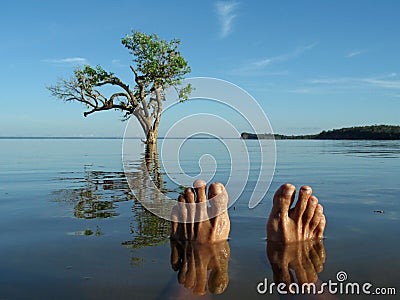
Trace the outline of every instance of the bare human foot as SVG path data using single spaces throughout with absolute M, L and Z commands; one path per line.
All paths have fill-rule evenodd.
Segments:
M 227 210 L 228 198 L 228 194 L 224 186 L 220 183 L 213 183 L 209 186 L 208 193 L 208 202 L 206 195 L 206 182 L 203 180 L 196 180 L 193 184 L 193 188 L 187 188 L 182 195 L 179 196 L 178 203 L 173 209 L 172 214 L 171 239 L 183 241 L 195 241 L 199 243 L 215 242 L 227 240 L 230 232 L 230 220 Z M 206 203 L 209 202 L 210 208 Z
M 324 214 L 322 205 L 318 203 L 318 199 L 312 195 L 312 191 L 311 187 L 305 186 L 301 187 L 296 205 L 292 208 L 290 208 L 295 198 L 296 190 L 294 186 L 290 184 L 283 184 L 276 192 L 273 199 L 273 206 L 267 224 L 267 240 L 272 241 L 288 243 L 316 239 L 322 239 L 326 223 L 326 219 Z

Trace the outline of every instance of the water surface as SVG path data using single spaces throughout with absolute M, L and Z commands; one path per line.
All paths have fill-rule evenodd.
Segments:
M 143 209 L 129 190 L 123 171 L 121 159 L 121 140 L 85 139 L 74 140 L 28 139 L 0 139 L 0 299 L 174 299 L 179 295 L 193 295 L 191 291 L 178 282 L 178 273 L 170 264 L 171 246 L 168 238 L 169 224 Z M 230 254 L 228 270 L 229 282 L 225 290 L 219 296 L 208 293 L 205 297 L 227 299 L 280 298 L 276 295 L 257 295 L 256 285 L 265 278 L 273 281 L 273 273 L 266 255 L 265 224 L 271 205 L 270 199 L 278 186 L 287 181 L 298 186 L 305 184 L 312 186 L 315 194 L 324 206 L 328 223 L 324 243 L 327 258 L 319 277 L 321 281 L 335 279 L 338 271 L 344 270 L 352 282 L 369 282 L 382 287 L 396 287 L 399 293 L 400 262 L 398 258 L 400 218 L 400 172 L 400 143 L 396 141 L 277 141 L 277 164 L 271 187 L 262 202 L 252 211 L 247 206 L 248 189 L 229 211 L 232 223 L 229 244 Z M 180 154 L 184 172 L 199 173 L 198 152 L 188 151 Z M 219 150 L 215 155 L 219 168 L 212 179 L 225 181 L 230 164 Z M 210 140 L 190 140 L 199 153 L 210 150 Z M 180 190 L 164 175 L 164 189 L 172 196 Z M 246 141 L 250 154 L 257 158 L 256 141 Z M 336 295 L 339 299 L 348 297 Z

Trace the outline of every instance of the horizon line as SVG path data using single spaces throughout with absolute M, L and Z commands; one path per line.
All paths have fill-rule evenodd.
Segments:
M 128 139 L 132 139 L 143 140 L 143 138 L 141 137 L 123 137 L 91 136 L 86 137 L 66 136 L 0 136 L 0 139 L 113 139 L 117 140 Z M 184 137 L 159 137 L 156 139 L 221 139 L 233 139 L 240 138 L 240 136 L 238 137 L 215 137 L 209 136 L 211 137 L 188 137 L 190 138 Z

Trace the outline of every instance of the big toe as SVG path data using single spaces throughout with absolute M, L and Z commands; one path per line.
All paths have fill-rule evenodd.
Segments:
M 229 216 L 227 212 L 228 198 L 228 194 L 223 184 L 219 183 L 214 183 L 210 185 L 208 196 L 211 206 L 211 214 L 208 216 L 212 217 L 211 222 L 212 226 L 211 239 L 213 241 L 219 241 L 228 239 L 228 237 L 230 230 L 230 221 Z
M 284 184 L 280 186 L 280 187 L 276 192 L 273 199 L 273 206 L 271 211 L 271 215 L 274 217 L 287 217 L 290 207 L 293 202 L 295 195 L 296 189 L 294 185 L 290 184 Z
M 217 183 L 213 183 L 209 186 L 208 195 L 208 199 L 210 203 L 212 210 L 212 217 L 217 216 L 227 210 L 228 200 L 228 195 L 223 184 L 216 182 Z

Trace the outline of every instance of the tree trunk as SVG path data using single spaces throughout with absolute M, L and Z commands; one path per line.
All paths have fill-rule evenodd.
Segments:
M 157 94 L 158 104 L 157 112 L 155 114 L 155 118 L 152 124 L 147 125 L 148 130 L 146 134 L 146 145 L 145 156 L 147 168 L 149 172 L 152 176 L 153 181 L 158 188 L 162 188 L 162 177 L 159 160 L 158 153 L 157 143 L 158 133 L 158 129 L 160 121 L 161 116 L 162 106 L 161 99 L 158 90 Z
M 157 144 L 158 133 L 158 129 L 161 116 L 160 112 L 156 117 L 151 127 L 150 125 L 147 133 L 146 140 L 146 144 L 148 145 Z
M 155 145 L 157 144 L 158 132 L 158 125 L 155 131 L 152 127 L 149 131 L 148 131 L 146 139 L 146 144 L 149 145 Z
M 157 142 L 157 137 L 154 138 L 154 135 L 152 135 L 150 140 L 148 139 L 146 144 L 145 151 L 145 161 L 148 173 L 149 173 L 152 180 L 156 186 L 160 189 L 162 188 L 163 184 L 162 176 L 159 159 L 158 153 Z

